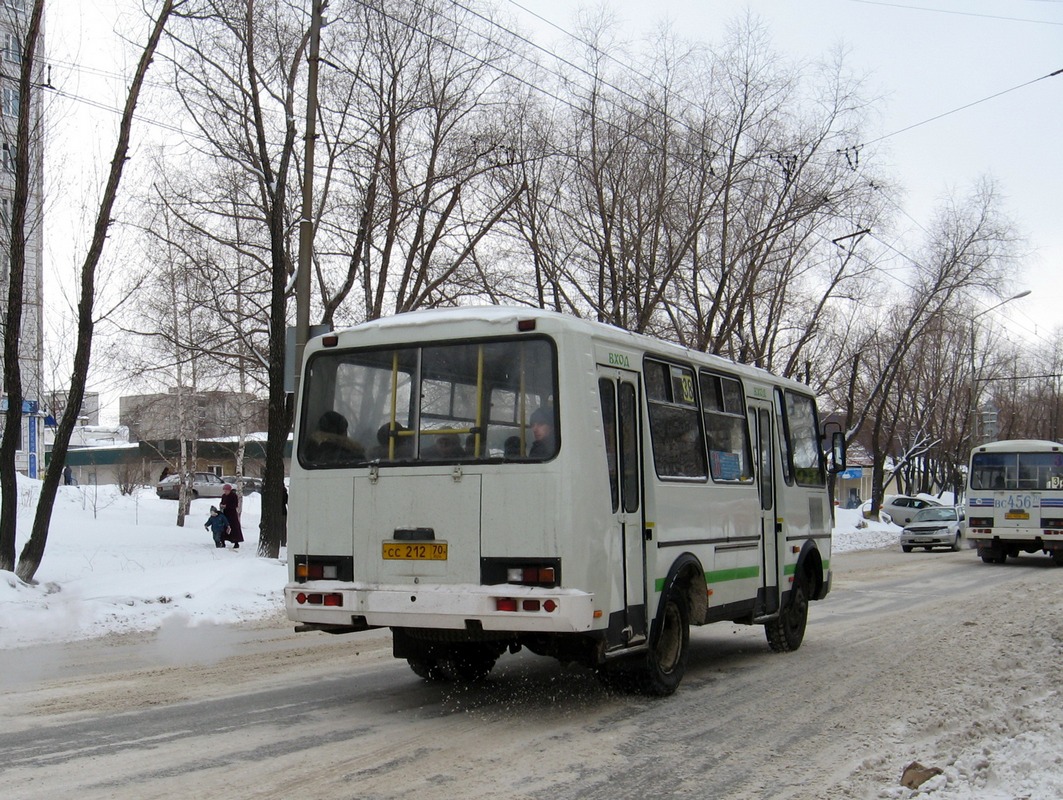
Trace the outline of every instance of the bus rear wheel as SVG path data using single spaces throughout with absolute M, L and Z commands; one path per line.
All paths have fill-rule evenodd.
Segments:
M 1003 548 L 988 547 L 986 548 L 980 548 L 978 552 L 980 557 L 983 562 L 988 564 L 999 563 L 1006 563 L 1007 557 L 1007 553 Z
M 685 673 L 689 647 L 689 614 L 685 596 L 674 587 L 663 597 L 659 620 L 640 669 L 635 671 L 635 686 L 640 693 L 656 696 L 666 696 L 674 693 Z
M 444 652 L 437 652 L 429 656 L 406 659 L 414 673 L 426 680 L 437 682 L 443 681 L 478 682 L 486 678 L 493 668 L 500 654 L 497 649 L 484 645 L 463 645 L 457 644 L 446 647 Z
M 809 603 L 804 579 L 800 574 L 795 577 L 791 590 L 789 601 L 778 617 L 765 624 L 765 633 L 770 648 L 775 652 L 788 652 L 798 649 L 802 642 L 806 627 Z

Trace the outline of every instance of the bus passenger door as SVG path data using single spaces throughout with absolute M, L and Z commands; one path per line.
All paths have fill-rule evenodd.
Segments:
M 782 532 L 777 516 L 775 492 L 776 477 L 774 466 L 772 428 L 773 413 L 770 405 L 750 403 L 748 412 L 752 436 L 760 505 L 760 527 L 762 543 L 762 597 L 758 599 L 757 614 L 771 614 L 779 609 L 780 591 L 779 560 Z
M 611 499 L 613 541 L 606 544 L 609 550 L 618 554 L 622 561 L 624 611 L 620 634 L 625 643 L 633 643 L 647 636 L 646 577 L 644 542 L 644 525 L 641 497 L 641 463 L 640 452 L 638 374 L 599 366 L 599 389 Z

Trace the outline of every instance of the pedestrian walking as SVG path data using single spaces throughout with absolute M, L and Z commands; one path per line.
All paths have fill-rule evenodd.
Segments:
M 219 503 L 220 509 L 227 519 L 229 527 L 229 533 L 226 538 L 234 544 L 233 549 L 239 549 L 240 543 L 244 541 L 239 516 L 239 495 L 233 491 L 231 484 L 224 484 L 223 493 Z
M 204 526 L 207 529 L 211 531 L 216 548 L 224 548 L 226 540 L 230 531 L 230 527 L 226 516 L 216 507 L 212 506 L 210 509 L 210 516 Z

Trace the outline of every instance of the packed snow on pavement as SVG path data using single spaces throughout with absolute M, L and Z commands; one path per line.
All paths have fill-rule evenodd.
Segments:
M 150 488 L 122 497 L 113 486 L 59 488 L 44 558 L 31 586 L 10 572 L 0 571 L 0 650 L 84 639 L 115 633 L 170 631 L 283 617 L 281 590 L 287 576 L 284 551 L 278 560 L 257 557 L 260 498 L 256 493 L 242 498 L 241 520 L 246 542 L 239 550 L 216 548 L 205 526 L 213 499 L 194 499 L 185 527 L 176 526 L 176 501 L 158 499 Z M 1058 695 L 1023 710 L 1013 725 L 985 730 L 982 740 L 968 741 L 943 772 L 913 790 L 894 785 L 882 787 L 876 797 L 895 799 L 925 797 L 946 800 L 1031 800 L 1063 796 L 1063 765 L 1059 745 L 1063 740 L 1063 706 Z M 899 528 L 893 524 L 863 520 L 858 510 L 838 509 L 832 544 L 835 553 L 898 547 Z M 28 537 L 40 483 L 19 476 L 17 555 Z

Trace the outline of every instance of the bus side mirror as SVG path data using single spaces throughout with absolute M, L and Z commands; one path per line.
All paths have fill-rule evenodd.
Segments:
M 832 463 L 832 471 L 836 473 L 842 472 L 846 470 L 846 458 L 845 437 L 842 431 L 832 432 L 831 441 Z

